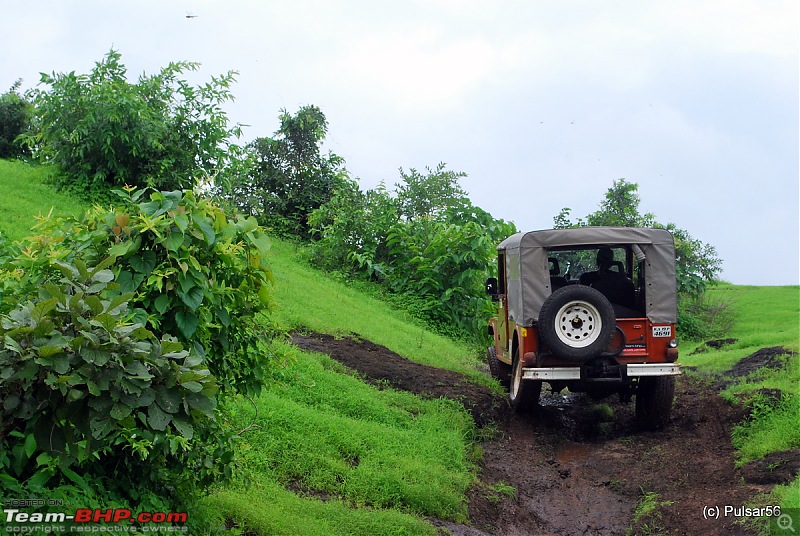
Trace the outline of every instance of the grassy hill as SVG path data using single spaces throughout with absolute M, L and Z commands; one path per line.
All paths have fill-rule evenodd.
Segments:
M 0 198 L 0 231 L 8 240 L 19 240 L 31 234 L 30 229 L 36 222 L 35 217 L 48 214 L 51 210 L 54 216 L 76 215 L 85 210 L 86 204 L 69 196 L 57 193 L 46 182 L 48 167 L 33 167 L 21 162 L 4 160 L 0 160 L 0 186 L 4 194 Z
M 235 430 L 241 431 L 237 447 L 239 469 L 233 483 L 211 490 L 191 515 L 210 533 L 226 526 L 257 534 L 438 534 L 428 517 L 464 522 L 467 515 L 466 491 L 474 480 L 479 451 L 475 446 L 475 425 L 460 405 L 447 400 L 426 400 L 413 395 L 366 384 L 325 355 L 303 352 L 279 340 L 270 347 L 279 365 L 268 371 L 265 390 L 259 398 L 231 400 Z M 272 260 L 275 282 L 275 307 L 270 321 L 286 332 L 305 329 L 337 335 L 353 333 L 387 347 L 411 360 L 460 372 L 485 385 L 494 385 L 481 369 L 475 349 L 427 331 L 401 311 L 394 310 L 370 294 L 329 278 L 304 264 L 297 246 L 275 239 Z M 697 353 L 702 343 L 683 344 L 681 361 L 705 377 L 715 378 L 761 348 L 779 346 L 799 351 L 800 287 L 744 287 L 724 284 L 711 292 L 735 306 L 737 322 L 730 337 L 737 340 L 721 348 Z M 784 368 L 764 368 L 730 382 L 723 396 L 755 408 L 755 417 L 738 428 L 733 439 L 743 463 L 777 450 L 800 448 L 800 434 L 796 425 L 800 380 L 800 367 L 795 353 Z M 44 169 L 0 160 L 0 188 L 8 194 L 0 201 L 0 232 L 12 239 L 23 238 L 39 213 L 69 214 L 82 210 L 83 204 L 53 191 L 43 181 Z M 800 479 L 776 490 L 776 497 L 786 506 L 800 507 Z M 770 389 L 781 389 L 777 402 L 763 394 Z

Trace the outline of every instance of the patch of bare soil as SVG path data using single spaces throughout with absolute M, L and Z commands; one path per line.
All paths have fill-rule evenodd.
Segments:
M 292 343 L 303 349 L 326 354 L 358 373 L 368 382 L 376 385 L 387 384 L 394 388 L 433 398 L 446 397 L 460 401 L 471 414 L 480 428 L 492 421 L 503 420 L 509 408 L 505 401 L 494 396 L 491 390 L 486 387 L 477 385 L 461 374 L 416 363 L 406 359 L 385 347 L 360 338 L 338 338 L 324 334 L 313 334 L 307 335 L 293 334 Z
M 723 347 L 734 343 L 738 341 L 738 339 L 732 338 L 728 338 L 724 339 L 718 339 L 714 340 L 706 341 L 703 346 L 700 346 L 688 355 L 694 355 L 707 352 L 713 349 L 717 350 Z
M 609 399 L 600 404 L 578 394 L 543 393 L 539 409 L 528 416 L 511 413 L 504 398 L 458 374 L 414 363 L 379 345 L 361 339 L 312 334 L 292 337 L 298 347 L 328 354 L 373 383 L 378 382 L 426 396 L 445 396 L 460 401 L 482 427 L 489 425 L 497 430 L 494 438 L 481 444 L 484 454 L 477 483 L 469 492 L 470 527 L 436 521 L 444 534 L 476 536 L 493 535 L 619 535 L 632 528 L 632 534 L 717 535 L 754 534 L 731 518 L 714 519 L 703 514 L 706 507 L 742 506 L 751 497 L 794 475 L 797 452 L 785 452 L 780 459 L 735 469 L 730 436 L 732 426 L 743 417 L 742 410 L 723 401 L 711 386 L 681 376 L 678 381 L 671 423 L 661 431 L 640 431 L 634 425 L 634 406 Z M 634 511 L 645 493 L 657 493 L 658 508 L 634 523 Z M 784 470 L 775 475 L 776 464 Z
M 726 372 L 725 376 L 736 377 L 740 377 L 751 373 L 763 367 L 776 368 L 782 368 L 786 361 L 782 356 L 787 355 L 792 356 L 793 352 L 781 346 L 766 348 L 761 349 L 737 362 L 732 369 Z

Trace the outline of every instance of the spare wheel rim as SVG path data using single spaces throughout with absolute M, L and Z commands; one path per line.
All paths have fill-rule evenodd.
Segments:
M 555 320 L 555 329 L 558 339 L 567 346 L 574 348 L 583 348 L 589 346 L 600 337 L 603 325 L 599 311 L 594 305 L 585 301 L 570 301 L 558 310 Z

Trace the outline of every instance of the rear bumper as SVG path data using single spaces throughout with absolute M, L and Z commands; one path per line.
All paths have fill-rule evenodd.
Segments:
M 642 376 L 673 376 L 681 374 L 680 367 L 677 363 L 650 363 L 646 364 L 628 364 L 626 367 L 626 372 L 628 377 Z
M 522 379 L 545 381 L 558 380 L 586 380 L 590 381 L 594 378 L 582 376 L 583 367 L 579 366 L 572 367 L 555 367 L 537 368 L 529 367 L 523 368 L 522 375 Z M 647 363 L 645 364 L 635 364 L 619 365 L 619 380 L 621 381 L 626 377 L 661 376 L 673 376 L 681 374 L 680 365 L 676 363 Z M 605 382 L 614 378 L 602 378 Z

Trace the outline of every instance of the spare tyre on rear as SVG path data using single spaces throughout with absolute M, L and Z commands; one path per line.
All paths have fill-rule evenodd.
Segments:
M 616 322 L 613 307 L 606 297 L 595 289 L 584 285 L 570 285 L 554 291 L 543 303 L 539 316 L 539 333 L 542 341 L 554 355 L 572 361 L 583 361 L 601 354 L 608 346 L 614 333 Z

